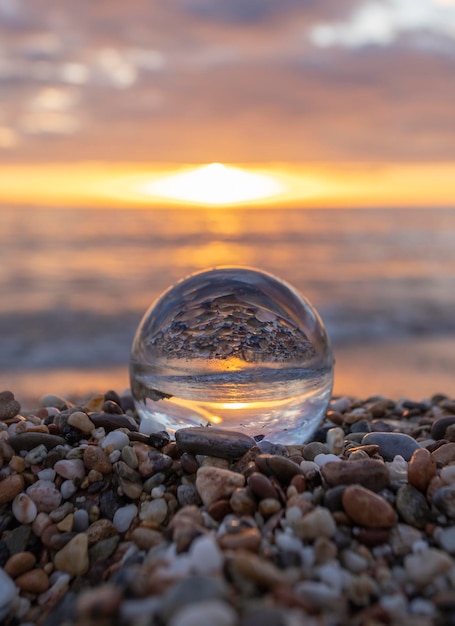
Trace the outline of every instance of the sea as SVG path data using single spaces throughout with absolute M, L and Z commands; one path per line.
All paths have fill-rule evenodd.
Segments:
M 0 384 L 7 385 L 9 376 L 18 381 L 23 372 L 36 381 L 47 373 L 71 371 L 75 378 L 101 371 L 126 368 L 135 331 L 145 311 L 165 289 L 190 273 L 217 266 L 245 266 L 265 270 L 293 285 L 317 308 L 325 324 L 336 354 L 364 353 L 380 355 L 385 343 L 418 347 L 435 340 L 455 346 L 455 209 L 223 209 L 111 209 L 15 207 L 4 206 L 0 210 Z M 455 390 L 454 360 L 439 366 L 453 377 Z M 378 360 L 376 367 L 387 374 L 387 362 Z M 427 365 L 427 377 L 433 375 Z

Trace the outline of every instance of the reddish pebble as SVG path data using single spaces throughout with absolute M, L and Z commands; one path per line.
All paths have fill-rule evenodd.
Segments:
M 408 469 L 408 482 L 422 493 L 426 493 L 426 491 L 430 482 L 436 473 L 436 461 L 433 455 L 426 448 L 420 448 L 422 449 L 415 450 L 409 462 Z
M 397 516 L 392 506 L 385 500 L 375 493 L 359 485 L 353 485 L 346 488 L 342 497 L 342 503 L 345 511 L 350 518 L 359 525 L 371 528 L 388 528 L 394 526 L 397 521 Z
M 26 551 L 22 551 L 14 554 L 8 559 L 4 566 L 4 570 L 7 574 L 13 578 L 15 578 L 28 571 L 35 565 L 36 561 L 35 555 L 30 552 Z
M 444 466 L 450 463 L 455 462 L 455 442 L 449 442 L 442 445 L 432 452 L 432 456 L 438 464 Z
M 0 505 L 12 501 L 19 493 L 23 491 L 24 487 L 24 479 L 22 475 L 18 474 L 13 474 L 8 476 L 0 482 Z
M 49 577 L 43 569 L 37 568 L 38 569 L 33 569 L 19 576 L 15 581 L 16 586 L 23 591 L 34 594 L 41 594 L 49 588 Z

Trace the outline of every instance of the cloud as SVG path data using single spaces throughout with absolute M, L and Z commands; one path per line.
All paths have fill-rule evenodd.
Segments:
M 130 159 L 172 161 L 345 160 L 418 160 L 455 159 L 455 126 L 453 68 L 455 50 L 453 22 L 454 5 L 423 0 L 275 0 L 171 0 L 164 2 L 100 0 L 95 3 L 76 3 L 65 0 L 36 0 L 36 4 L 0 0 L 0 86 L 2 90 L 0 159 Z M 11 16 L 5 18 L 8 1 L 16 12 L 16 23 L 28 24 L 22 29 L 11 26 Z

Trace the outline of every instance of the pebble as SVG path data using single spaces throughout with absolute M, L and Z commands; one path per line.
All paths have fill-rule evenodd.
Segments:
M 437 464 L 441 466 L 445 466 L 449 464 L 455 462 L 455 442 L 449 442 L 440 446 L 432 452 L 432 455 Z
M 342 502 L 344 509 L 350 518 L 356 523 L 362 526 L 377 528 L 388 528 L 394 526 L 397 520 L 396 514 L 392 506 L 385 500 L 374 492 L 359 485 L 350 485 L 344 491 L 342 497 Z
M 218 538 L 218 542 L 221 548 L 229 550 L 235 550 L 242 549 L 256 552 L 259 550 L 262 540 L 262 536 L 260 532 L 257 528 L 245 528 L 233 533 L 229 532 L 219 536 Z
M 342 454 L 344 447 L 345 434 L 342 428 L 338 427 L 328 429 L 326 439 L 326 443 L 330 453 L 337 455 Z
M 413 583 L 420 588 L 430 584 L 435 578 L 447 572 L 455 566 L 454 560 L 447 554 L 435 548 L 429 548 L 426 550 L 405 556 L 404 561 L 404 566 L 409 579 Z
M 175 435 L 177 444 L 182 451 L 195 455 L 205 455 L 219 457 L 227 459 L 238 459 L 244 455 L 249 449 L 256 445 L 255 440 L 244 433 L 210 427 L 192 427 L 177 430 Z
M 255 457 L 255 463 L 259 471 L 269 476 L 275 476 L 281 483 L 288 484 L 295 475 L 302 473 L 301 467 L 289 459 L 285 457 L 266 454 L 261 454 Z
M 18 589 L 9 575 L 0 566 L 0 620 L 2 620 L 8 615 L 11 606 L 18 593 Z
M 68 424 L 73 427 L 87 435 L 89 435 L 95 427 L 94 423 L 90 419 L 87 414 L 81 411 L 77 411 L 68 416 Z
M 85 450 L 83 456 L 83 461 L 85 466 L 89 471 L 93 469 L 99 472 L 104 475 L 112 473 L 112 465 L 107 455 L 100 447 L 96 446 L 88 446 Z
M 455 519 L 455 485 L 449 485 L 451 486 L 446 486 L 439 489 L 434 493 L 432 499 L 432 503 L 441 511 L 451 519 Z
M 297 535 L 305 541 L 314 541 L 316 538 L 321 537 L 331 538 L 335 533 L 337 528 L 336 523 L 331 513 L 325 508 L 321 507 L 317 507 L 302 517 L 297 527 L 295 527 Z
M 230 566 L 234 572 L 265 587 L 272 588 L 277 585 L 289 585 L 290 581 L 289 576 L 286 572 L 280 569 L 270 561 L 256 555 L 251 552 L 243 550 L 237 550 L 232 559 Z
M 336 455 L 331 453 L 323 454 L 325 453 L 320 453 L 315 456 L 313 460 L 314 460 L 314 462 L 318 467 L 322 467 L 330 463 L 340 463 L 341 459 Z
M 432 424 L 430 432 L 431 437 L 436 440 L 440 440 L 445 438 L 446 430 L 448 427 L 455 424 L 455 415 L 451 415 L 449 416 L 443 416 L 435 420 Z
M 22 524 L 28 524 L 32 523 L 35 519 L 38 513 L 36 505 L 32 499 L 25 493 L 19 493 L 14 499 L 12 505 L 12 511 L 15 518 Z
M 198 469 L 196 477 L 196 487 L 204 505 L 207 506 L 220 499 L 230 497 L 236 488 L 243 487 L 245 483 L 245 479 L 244 475 L 233 472 L 229 470 L 213 467 L 204 466 Z
M 21 591 L 34 594 L 40 594 L 46 591 L 49 587 L 49 580 L 48 576 L 44 570 L 40 568 L 36 568 L 28 571 L 17 577 L 14 582 Z
M 413 486 L 409 484 L 399 487 L 396 498 L 396 508 L 401 518 L 408 524 L 423 530 L 431 518 L 431 512 L 424 495 Z
M 161 525 L 164 521 L 168 513 L 168 508 L 166 500 L 162 498 L 142 502 L 139 512 L 139 518 L 142 520 L 157 526 Z
M 33 553 L 26 551 L 22 551 L 11 555 L 5 564 L 4 569 L 5 572 L 14 579 L 22 574 L 23 574 L 33 568 L 36 562 L 36 557 Z
M 186 606 L 176 613 L 169 622 L 169 626 L 236 626 L 237 622 L 237 615 L 234 609 L 225 602 L 218 600 L 211 600 Z
M 421 492 L 426 493 L 429 483 L 436 473 L 436 461 L 433 455 L 425 448 L 420 448 L 422 449 L 415 450 L 410 459 L 408 467 L 408 480 L 410 484 Z
M 327 446 L 323 443 L 316 441 L 308 443 L 303 447 L 303 456 L 305 460 L 310 461 L 314 461 L 315 456 L 322 454 L 328 454 L 329 450 Z
M 131 537 L 135 544 L 142 550 L 149 550 L 154 547 L 160 544 L 163 540 L 163 536 L 159 531 L 148 528 L 142 527 L 136 527 L 132 532 Z
M 394 457 L 398 455 L 409 461 L 415 450 L 420 449 L 419 443 L 409 435 L 403 433 L 385 432 L 371 432 L 373 433 L 368 433 L 362 438 L 361 445 L 378 445 L 380 450 L 380 455 L 387 461 L 392 461 Z
M 59 445 L 63 446 L 68 442 L 62 437 L 46 433 L 28 431 L 11 437 L 8 439 L 10 444 L 17 453 L 23 450 L 29 451 L 41 445 L 45 446 L 48 451 Z
M 439 546 L 446 551 L 455 556 L 455 525 L 445 528 L 438 528 L 435 533 L 434 537 Z
M 138 509 L 135 504 L 130 504 L 123 507 L 118 508 L 114 514 L 113 519 L 113 523 L 119 533 L 123 533 L 126 532 L 137 515 Z
M 0 483 L 0 505 L 13 501 L 19 493 L 23 491 L 25 485 L 23 476 L 19 474 L 12 474 L 3 479 Z
M 74 459 L 68 460 L 64 459 L 56 462 L 54 466 L 55 472 L 60 476 L 66 479 L 71 480 L 75 478 L 84 478 L 86 474 L 84 463 L 81 459 Z
M 0 420 L 7 420 L 11 419 L 15 417 L 20 413 L 21 407 L 19 402 L 15 399 L 14 394 L 10 391 L 2 391 L 0 394 Z
M 54 564 L 57 570 L 69 573 L 73 576 L 82 576 L 89 570 L 88 543 L 88 536 L 84 533 L 79 533 L 72 539 L 60 550 L 54 555 Z
M 101 446 L 104 451 L 108 454 L 114 450 L 122 450 L 125 446 L 129 445 L 130 441 L 128 435 L 124 432 L 120 430 L 113 430 L 107 434 L 105 438 L 101 442 Z
M 195 574 L 189 576 L 179 581 L 168 589 L 164 595 L 160 613 L 163 621 L 166 622 L 183 607 L 193 604 L 200 604 L 207 601 L 227 599 L 228 593 L 228 589 L 223 580 L 213 577 Z M 216 626 L 214 622 L 212 626 Z
M 373 491 L 379 491 L 387 486 L 389 481 L 389 475 L 386 464 L 381 461 L 369 458 L 352 462 L 335 462 L 325 464 L 321 469 L 321 474 L 328 485 L 332 487 L 343 484 L 359 484 L 368 488 Z
M 454 464 L 443 467 L 440 471 L 440 476 L 443 482 L 448 485 L 454 485 L 455 483 L 455 464 Z
M 273 485 L 269 478 L 262 474 L 258 472 L 253 472 L 248 478 L 247 482 L 249 487 L 255 496 L 259 498 L 271 498 L 278 499 L 278 493 L 276 489 Z
M 27 493 L 34 502 L 37 508 L 38 512 L 42 512 L 49 513 L 54 510 L 60 505 L 62 498 L 61 492 L 57 490 L 53 482 L 39 480 L 27 489 Z
M 210 533 L 196 538 L 192 543 L 189 550 L 189 555 L 192 569 L 195 573 L 203 575 L 216 575 L 220 573 L 224 564 L 224 556 L 220 549 L 214 534 Z
M 136 421 L 130 416 L 122 414 L 115 414 L 103 412 L 98 413 L 90 413 L 89 417 L 95 426 L 95 428 L 102 428 L 107 432 L 115 431 L 118 429 L 123 428 L 133 432 L 138 432 L 138 427 Z M 148 420 L 142 420 L 145 422 Z
M 33 465 L 41 463 L 47 456 L 47 447 L 43 444 L 41 444 L 36 447 L 31 449 L 24 458 L 24 461 L 29 465 Z

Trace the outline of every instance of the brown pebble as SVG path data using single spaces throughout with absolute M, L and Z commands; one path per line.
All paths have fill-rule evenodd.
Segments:
M 112 465 L 108 457 L 104 451 L 99 447 L 90 445 L 85 449 L 83 457 L 84 464 L 87 469 L 90 470 L 94 469 L 104 475 L 110 474 L 112 471 Z
M 230 505 L 234 513 L 240 516 L 245 515 L 253 515 L 256 510 L 256 502 L 249 488 L 236 488 L 232 494 L 230 500 Z
M 207 510 L 208 514 L 216 521 L 220 521 L 227 515 L 232 512 L 232 508 L 228 499 L 220 499 L 210 505 Z
M 422 449 L 415 450 L 408 464 L 408 482 L 422 493 L 425 493 L 431 480 L 436 475 L 436 461 L 434 456 L 425 448 L 420 448 Z
M 248 477 L 247 483 L 253 494 L 260 498 L 271 498 L 278 499 L 278 495 L 277 491 L 271 482 L 269 478 L 259 472 L 255 472 Z
M 241 474 L 236 473 L 225 469 L 207 466 L 198 468 L 196 480 L 196 487 L 204 504 L 208 506 L 217 500 L 229 497 L 237 487 L 243 487 L 246 478 Z
M 20 403 L 15 399 L 14 394 L 10 391 L 4 391 L 0 393 L 0 420 L 6 420 L 11 419 L 18 415 L 21 409 Z
M 440 465 L 444 466 L 450 463 L 455 462 L 455 442 L 449 442 L 444 444 L 431 453 L 435 461 Z
M 41 534 L 41 541 L 45 548 L 51 549 L 53 544 L 52 543 L 52 538 L 56 535 L 60 535 L 60 531 L 56 525 L 51 523 L 44 528 Z
M 321 474 L 330 487 L 343 484 L 359 484 L 364 486 L 373 491 L 378 491 L 386 487 L 389 481 L 389 476 L 387 467 L 383 461 L 367 458 L 369 459 L 359 460 L 351 463 L 347 462 L 337 462 L 335 461 L 324 464 L 321 468 Z
M 131 534 L 131 538 L 140 550 L 148 550 L 162 542 L 163 538 L 162 534 L 156 530 L 144 527 L 136 527 Z
M 293 477 L 298 474 L 302 474 L 302 470 L 296 463 L 285 457 L 276 455 L 260 454 L 255 459 L 256 466 L 260 472 L 270 476 L 276 476 L 281 483 L 288 484 Z
M 44 570 L 40 568 L 36 568 L 26 572 L 16 578 L 14 582 L 21 591 L 34 594 L 40 594 L 46 591 L 49 587 L 49 580 L 48 576 Z
M 304 476 L 299 474 L 293 477 L 290 482 L 291 486 L 295 487 L 298 493 L 303 493 L 306 489 L 306 480 Z
M 113 523 L 107 519 L 102 518 L 92 523 L 86 531 L 86 534 L 88 539 L 88 543 L 90 546 L 106 538 L 114 536 L 118 534 L 117 530 Z
M 78 617 L 84 621 L 93 617 L 95 620 L 101 616 L 106 617 L 116 615 L 122 600 L 122 593 L 119 586 L 107 583 L 92 589 L 84 589 L 79 595 L 76 600 L 77 612 Z
M 374 492 L 359 485 L 350 485 L 344 491 L 342 497 L 342 503 L 346 513 L 356 523 L 362 526 L 376 528 L 389 528 L 395 525 L 397 521 L 397 516 L 392 506 L 385 500 Z
M 262 539 L 261 532 L 255 528 L 247 528 L 238 532 L 232 533 L 226 533 L 218 537 L 218 543 L 222 549 L 239 550 L 249 550 L 254 552 L 258 552 Z
M 54 555 L 54 564 L 57 570 L 63 571 L 75 576 L 82 576 L 89 570 L 88 543 L 88 536 L 84 533 L 79 533 L 60 550 Z
M 27 572 L 33 568 L 36 562 L 36 558 L 34 554 L 30 552 L 26 551 L 22 551 L 11 555 L 5 564 L 4 570 L 7 574 L 13 578 L 15 578 Z
M 373 547 L 384 543 L 388 543 L 389 541 L 390 532 L 389 529 L 379 528 L 364 528 L 361 527 L 353 529 L 353 534 L 358 541 L 363 544 L 369 547 Z
M 286 572 L 280 569 L 270 561 L 260 557 L 248 551 L 242 550 L 237 550 L 231 563 L 231 568 L 237 573 L 243 576 L 247 579 L 255 582 L 260 586 L 272 588 L 278 585 L 289 585 L 290 581 L 289 577 Z
M 3 479 L 0 483 L 0 504 L 4 504 L 13 500 L 17 495 L 23 491 L 25 485 L 23 476 L 20 474 L 12 474 Z
M 268 517 L 276 513 L 281 510 L 281 505 L 278 499 L 274 498 L 263 498 L 259 503 L 258 509 L 260 514 L 266 517 Z

